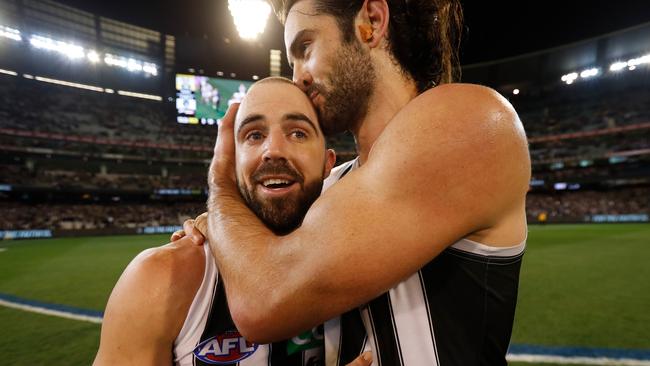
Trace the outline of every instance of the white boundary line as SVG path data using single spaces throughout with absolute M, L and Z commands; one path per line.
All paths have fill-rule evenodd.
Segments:
M 103 318 L 94 316 L 87 315 L 75 314 L 63 311 L 49 309 L 42 307 L 23 304 L 8 301 L 0 299 L 0 305 L 8 307 L 25 311 L 37 313 L 47 315 L 88 322 L 97 324 L 101 324 Z
M 549 363 L 566 364 L 587 365 L 636 366 L 650 366 L 650 361 L 631 359 L 619 359 L 599 357 L 572 357 L 548 355 L 520 354 L 508 354 L 506 358 L 511 362 L 538 363 Z

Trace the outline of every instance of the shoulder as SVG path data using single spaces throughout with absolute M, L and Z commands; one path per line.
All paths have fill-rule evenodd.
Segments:
M 139 277 L 155 277 L 154 281 L 159 282 L 160 285 L 167 285 L 172 283 L 176 283 L 180 285 L 188 285 L 195 281 L 197 277 L 202 277 L 204 270 L 205 253 L 203 246 L 195 245 L 188 236 L 174 242 L 158 247 L 147 249 L 136 256 L 128 266 L 124 273 L 126 275 L 131 275 Z
M 430 89 L 416 97 L 413 101 L 417 103 L 431 103 L 435 101 L 435 104 L 428 104 L 433 108 L 437 104 L 442 103 L 445 105 L 452 105 L 456 103 L 460 103 L 467 107 L 508 108 L 512 109 L 511 104 L 503 96 L 493 89 L 488 87 L 476 84 L 458 83 L 453 83 L 449 84 L 443 84 L 434 88 Z
M 100 346 L 94 365 L 133 364 L 168 364 L 172 344 L 181 329 L 190 306 L 203 278 L 205 258 L 203 247 L 196 246 L 187 237 L 172 243 L 159 247 L 145 250 L 133 259 L 122 274 L 109 297 L 102 324 Z
M 470 84 L 445 84 L 427 91 L 416 97 L 403 108 L 388 125 L 379 140 L 377 145 L 387 148 L 393 154 L 401 151 L 416 159 L 420 156 L 425 159 L 431 159 L 431 153 L 443 151 L 447 148 L 452 148 L 458 151 L 469 150 L 475 154 L 481 150 L 486 153 L 494 152 L 483 156 L 487 158 L 512 157 L 519 157 L 524 163 L 528 158 L 528 147 L 525 132 L 516 112 L 510 103 L 498 93 L 492 89 L 482 86 Z
M 434 88 L 416 97 L 401 110 L 386 127 L 371 150 L 366 166 L 374 168 L 368 172 L 379 172 L 368 177 L 382 181 L 389 181 L 390 175 L 399 176 L 401 191 L 420 193 L 409 195 L 424 202 L 422 198 L 444 193 L 450 203 L 453 195 L 466 206 L 456 203 L 458 207 L 469 210 L 479 204 L 477 200 L 466 198 L 482 196 L 480 203 L 490 209 L 490 217 L 496 217 L 492 209 L 502 211 L 522 202 L 528 189 L 530 176 L 530 160 L 525 132 L 516 112 L 510 103 L 495 91 L 486 87 L 468 84 L 446 84 Z
M 518 129 L 521 133 L 521 137 L 526 137 L 523 133 L 523 127 L 515 110 L 509 101 L 493 89 L 483 86 L 471 84 L 458 84 L 445 84 L 429 90 L 423 93 L 411 101 L 402 112 L 406 114 L 413 114 L 418 111 L 417 115 L 422 117 L 414 121 L 431 122 L 442 125 L 450 130 L 456 128 L 471 132 L 471 130 L 481 131 L 486 129 L 501 128 Z
M 203 277 L 204 270 L 205 256 L 203 247 L 194 245 L 188 237 L 169 244 L 145 250 L 135 257 L 125 270 L 113 290 L 108 303 L 105 316 L 110 320 L 114 316 L 141 320 L 150 326 L 152 321 L 157 322 L 164 327 L 178 328 L 184 319 Z

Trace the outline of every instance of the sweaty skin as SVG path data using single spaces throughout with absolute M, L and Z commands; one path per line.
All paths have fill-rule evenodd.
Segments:
M 388 20 L 386 0 L 367 0 L 354 24 L 372 24 L 374 37 L 365 42 L 357 32 L 356 37 L 369 52 L 369 59 L 379 75 L 365 117 L 351 127 L 357 142 L 361 166 L 322 194 L 309 210 L 301 226 L 288 235 L 275 236 L 244 205 L 236 187 L 232 115 L 221 122 L 213 160 L 209 172 L 208 239 L 227 286 L 227 294 L 238 329 L 249 339 L 264 342 L 285 338 L 369 301 L 414 273 L 455 242 L 465 238 L 495 247 L 515 246 L 526 239 L 525 199 L 530 177 L 530 162 L 526 137 L 521 122 L 509 102 L 489 88 L 466 84 L 449 84 L 438 86 L 418 95 L 412 80 L 405 79 L 386 51 L 385 42 Z M 327 15 L 315 15 L 313 0 L 297 1 L 290 12 L 285 26 L 285 41 L 294 70 L 294 82 L 306 91 L 315 81 L 327 86 L 327 73 L 333 69 L 325 64 L 336 52 L 341 37 L 335 19 Z M 318 108 L 322 106 L 325 96 L 318 94 L 312 100 Z M 295 39 L 306 46 L 295 53 Z

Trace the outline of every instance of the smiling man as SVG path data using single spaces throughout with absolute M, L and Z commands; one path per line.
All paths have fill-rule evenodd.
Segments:
M 210 364 L 252 366 L 323 366 L 323 329 L 317 326 L 288 340 L 271 344 L 257 344 L 247 341 L 238 331 L 232 320 L 223 283 L 208 246 L 195 246 L 188 237 L 169 244 L 144 251 L 129 264 L 116 285 L 108 302 L 102 327 L 100 347 L 94 365 L 206 365 Z M 324 178 L 328 176 L 335 160 L 334 151 L 326 149 L 315 111 L 307 98 L 289 79 L 269 78 L 256 83 L 250 90 L 237 114 L 236 135 L 237 179 L 239 190 L 249 208 L 276 234 L 286 234 L 299 226 L 306 211 L 320 193 Z M 354 365 L 367 365 L 360 357 Z M 244 247 L 248 244 L 243 241 L 239 245 Z

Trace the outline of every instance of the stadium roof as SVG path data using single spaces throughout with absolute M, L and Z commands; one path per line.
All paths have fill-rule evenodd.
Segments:
M 461 64 L 468 66 L 516 56 L 560 46 L 603 35 L 650 21 L 647 0 L 622 0 L 605 2 L 585 0 L 550 0 L 542 2 L 520 1 L 508 1 L 463 0 L 467 28 L 461 53 Z M 106 1 L 92 0 L 54 0 L 64 4 L 112 18 L 177 36 L 176 64 L 179 69 L 205 70 L 206 75 L 215 75 L 218 69 L 228 75 L 233 72 L 240 78 L 268 74 L 269 49 L 280 49 L 284 55 L 281 26 L 273 16 L 269 21 L 265 34 L 254 42 L 241 40 L 237 34 L 225 0 L 194 0 L 190 1 L 152 0 L 131 1 L 121 0 Z M 282 74 L 289 75 L 290 71 L 284 60 Z
M 650 11 L 647 0 L 591 1 L 593 0 L 503 1 L 464 0 L 463 5 L 469 30 L 463 51 L 463 64 L 469 64 L 513 56 L 586 39 L 650 21 Z M 196 37 L 236 37 L 225 0 L 194 0 L 190 1 L 152 0 L 131 1 L 123 0 L 104 1 L 94 0 L 56 0 L 63 3 L 106 16 L 179 36 L 186 34 Z M 273 18 L 268 30 L 270 34 L 263 39 L 271 45 L 277 46 L 275 41 L 281 40 L 281 28 Z

